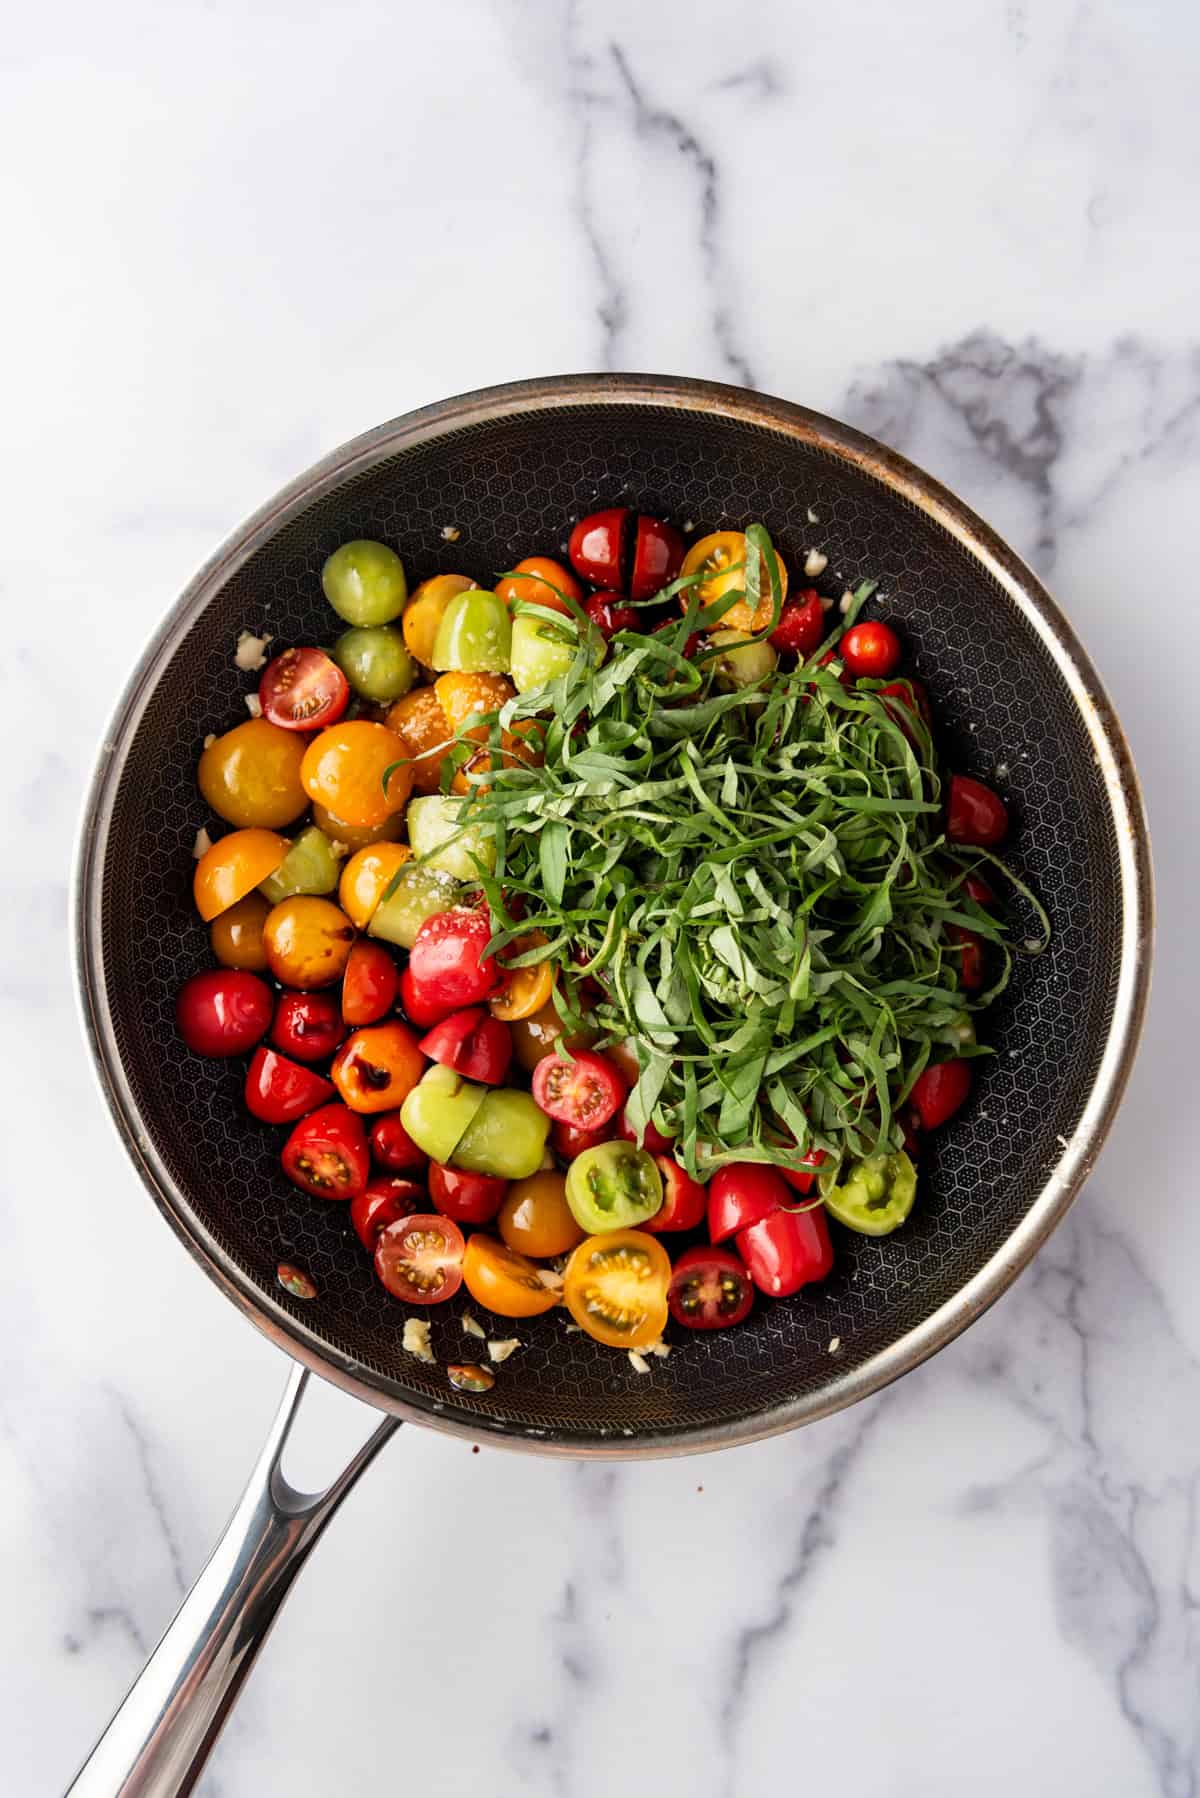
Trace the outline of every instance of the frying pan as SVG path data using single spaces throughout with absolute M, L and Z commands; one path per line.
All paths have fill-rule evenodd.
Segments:
M 103 1088 L 120 1133 L 161 1212 L 205 1272 L 297 1366 L 260 1461 L 220 1545 L 71 1790 L 88 1798 L 189 1792 L 295 1574 L 346 1491 L 402 1419 L 489 1443 L 546 1454 L 637 1457 L 697 1452 L 754 1440 L 824 1416 L 877 1390 L 952 1339 L 1009 1285 L 1064 1213 L 1094 1163 L 1126 1083 L 1147 999 L 1152 909 L 1149 847 L 1136 777 L 1113 709 L 1071 628 L 1031 571 L 952 494 L 894 453 L 842 424 L 782 401 L 711 383 L 631 375 L 549 378 L 472 393 L 404 416 L 347 444 L 271 501 L 202 570 L 167 617 L 124 693 L 94 777 L 79 852 L 75 928 L 83 1015 Z M 922 1162 L 923 1199 L 902 1232 L 885 1240 L 840 1235 L 833 1277 L 792 1303 L 764 1304 L 735 1332 L 692 1335 L 646 1376 L 549 1315 L 504 1328 L 523 1343 L 486 1395 L 464 1394 L 400 1347 L 402 1313 L 375 1279 L 342 1208 L 300 1196 L 279 1173 L 277 1134 L 245 1116 L 239 1067 L 180 1055 L 172 1021 L 176 990 L 209 954 L 190 902 L 191 845 L 206 817 L 193 777 L 201 737 L 241 716 L 233 657 L 239 630 L 269 630 L 280 644 L 323 640 L 330 628 L 318 574 L 326 554 L 351 535 L 397 544 L 414 579 L 457 568 L 485 580 L 531 550 L 553 550 L 571 519 L 616 500 L 708 530 L 763 519 L 793 571 L 816 545 L 845 584 L 878 578 L 880 610 L 898 622 L 935 701 L 949 762 L 1003 786 L 1014 818 L 1014 859 L 1054 919 L 1050 951 L 1026 960 L 990 1018 L 981 1096 Z M 280 1455 L 311 1369 L 387 1415 L 328 1491 L 301 1495 L 282 1478 Z M 455 1301 L 433 1318 L 439 1362 L 465 1357 Z M 318 1297 L 305 1303 L 276 1284 L 281 1259 L 311 1274 Z

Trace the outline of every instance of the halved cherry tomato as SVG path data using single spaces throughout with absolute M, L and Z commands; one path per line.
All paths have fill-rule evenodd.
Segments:
M 355 1031 L 340 1048 L 331 1066 L 331 1077 L 346 1105 L 355 1112 L 367 1114 L 396 1109 L 421 1079 L 425 1064 L 416 1037 L 403 1022 L 397 1020 Z
M 389 1224 L 415 1214 L 426 1201 L 425 1189 L 417 1182 L 401 1177 L 387 1175 L 373 1177 L 364 1190 L 351 1201 L 349 1220 L 368 1252 L 373 1253 L 379 1232 Z
M 808 1166 L 812 1171 L 799 1171 L 777 1166 L 775 1170 L 788 1186 L 803 1195 L 810 1193 L 815 1182 L 816 1172 L 826 1160 L 825 1151 L 815 1147 L 807 1157 Z
M 900 663 L 902 647 L 896 632 L 885 623 L 875 619 L 853 624 L 841 639 L 837 650 L 848 671 L 855 677 L 887 678 Z
M 249 892 L 241 899 L 214 918 L 210 926 L 210 941 L 215 957 L 223 966 L 251 971 L 263 971 L 268 965 L 263 936 L 263 927 L 270 908 L 266 899 L 256 892 Z
M 344 673 L 330 657 L 316 647 L 288 648 L 266 666 L 258 690 L 263 716 L 279 727 L 291 730 L 315 730 L 334 723 L 345 711 L 350 695 L 349 684 Z
M 586 1150 L 611 1140 L 616 1133 L 614 1125 L 611 1119 L 607 1124 L 594 1129 L 581 1129 L 561 1121 L 554 1121 L 551 1138 L 554 1151 L 562 1160 L 571 1161 Z
M 617 1122 L 616 1133 L 622 1139 L 645 1148 L 655 1155 L 669 1153 L 673 1147 L 674 1139 L 667 1136 L 657 1128 L 652 1119 L 648 1120 L 643 1133 L 640 1137 L 628 1119 L 627 1112 L 623 1110 Z
M 465 907 L 457 907 L 424 920 L 415 936 L 407 970 L 413 999 L 423 1012 L 437 1011 L 441 1016 L 486 999 L 499 983 L 499 969 L 494 958 L 482 956 L 493 932 L 489 919 L 483 912 Z
M 369 1132 L 372 1155 L 379 1165 L 390 1172 L 402 1172 L 422 1169 L 427 1163 L 428 1157 L 413 1141 L 404 1127 L 398 1112 L 375 1117 Z
M 468 1241 L 463 1270 L 463 1278 L 468 1290 L 481 1306 L 504 1317 L 521 1318 L 542 1315 L 558 1303 L 559 1295 L 540 1279 L 536 1265 L 524 1255 L 487 1234 L 476 1234 Z
M 498 1214 L 498 1230 L 505 1243 L 518 1252 L 537 1258 L 549 1258 L 568 1252 L 582 1240 L 585 1233 L 575 1219 L 566 1201 L 564 1175 L 552 1170 L 541 1170 L 524 1179 L 512 1182 Z
M 353 944 L 346 965 L 342 987 L 342 1014 L 347 1026 L 357 1027 L 375 1023 L 389 1012 L 396 999 L 398 988 L 398 974 L 395 962 L 389 952 L 379 943 L 360 940 Z
M 534 1071 L 532 1085 L 533 1095 L 540 1109 L 552 1118 L 577 1127 L 595 1130 L 607 1123 L 617 1112 L 625 1096 L 625 1084 L 613 1061 L 587 1049 L 576 1051 L 572 1062 L 554 1052 L 544 1057 Z
M 947 927 L 947 933 L 953 943 L 960 946 L 962 951 L 959 967 L 961 985 L 967 991 L 978 991 L 983 987 L 985 978 L 984 952 L 982 941 L 976 933 L 964 927 L 952 924 Z
M 360 719 L 342 722 L 322 730 L 305 748 L 299 776 L 307 797 L 352 824 L 364 826 L 376 825 L 405 806 L 413 783 L 410 748 L 404 739 L 381 724 Z
M 669 1155 L 658 1154 L 654 1157 L 663 1181 L 663 1202 L 660 1209 L 639 1227 L 654 1234 L 695 1229 L 704 1223 L 707 1209 L 707 1194 L 705 1186 L 690 1176 L 684 1168 Z
M 354 928 L 343 912 L 329 900 L 313 896 L 298 896 L 286 899 L 272 908 L 264 926 L 264 945 L 271 974 L 283 985 L 307 991 L 334 984 L 343 974 L 355 936 Z
M 997 794 L 984 784 L 970 777 L 952 775 L 950 779 L 946 834 L 952 842 L 988 847 L 1001 841 L 1008 831 L 1008 815 L 1006 806 Z
M 911 714 L 915 710 L 928 728 L 932 727 L 932 713 L 926 689 L 920 681 L 910 677 L 900 681 L 894 681 L 878 690 L 877 697 L 882 701 L 893 700 L 897 703 L 886 707 L 890 715 L 911 738 Z
M 447 573 L 430 577 L 417 587 L 403 613 L 401 624 L 405 645 L 411 655 L 427 668 L 432 668 L 433 647 L 442 618 L 452 599 L 458 594 L 474 587 L 477 583 L 463 575 Z
M 963 892 L 976 903 L 985 908 L 989 908 L 996 904 L 996 895 L 986 880 L 977 873 L 973 872 L 966 877 L 963 883 Z
M 751 1309 L 754 1290 L 748 1271 L 739 1258 L 728 1250 L 716 1247 L 697 1247 L 685 1251 L 676 1261 L 668 1292 L 668 1303 L 672 1317 L 687 1328 L 706 1330 L 728 1327 L 743 1320 Z
M 338 1003 L 329 993 L 286 993 L 281 996 L 271 1031 L 271 1040 L 276 1047 L 292 1058 L 307 1062 L 324 1060 L 331 1055 L 346 1034 Z
M 415 1214 L 384 1226 L 375 1239 L 375 1271 L 388 1292 L 409 1304 L 428 1305 L 452 1298 L 462 1284 L 465 1244 L 461 1231 L 451 1219 L 435 1214 Z
M 824 1279 L 832 1268 L 833 1254 L 823 1207 L 816 1205 L 808 1211 L 776 1211 L 737 1232 L 736 1246 L 756 1286 L 772 1297 L 787 1296 L 809 1283 Z
M 210 846 L 198 860 L 193 879 L 193 895 L 198 912 L 205 922 L 209 922 L 251 893 L 280 866 L 291 846 L 289 840 L 273 831 L 251 828 L 233 831 Z
M 554 984 L 554 966 L 549 960 L 518 968 L 507 967 L 502 956 L 499 960 L 500 986 L 489 998 L 488 1005 L 494 1017 L 508 1023 L 531 1017 L 550 1002 Z M 511 958 L 545 946 L 548 940 L 542 931 L 533 931 L 515 940 L 506 953 Z
M 756 1163 L 733 1163 L 716 1169 L 708 1188 L 708 1219 L 710 1239 L 718 1244 L 791 1202 L 789 1192 L 775 1167 Z
M 205 748 L 198 763 L 197 778 L 200 790 L 209 808 L 234 826 L 278 830 L 297 819 L 307 807 L 300 771 L 305 753 L 304 740 L 262 718 L 251 718 L 218 737 Z
M 696 588 L 683 588 L 678 596 L 681 609 L 686 611 L 694 591 L 698 592 L 700 605 L 707 612 L 732 591 L 745 589 L 747 548 L 745 534 L 737 530 L 709 534 L 691 546 L 681 564 L 684 575 L 702 574 L 704 578 Z M 701 621 L 706 629 L 723 628 L 755 633 L 765 629 L 773 616 L 774 602 L 766 566 L 761 569 L 760 600 L 755 610 L 746 599 L 738 600 L 718 618 L 702 615 Z M 788 576 L 785 563 L 777 556 L 781 588 L 781 602 L 787 598 Z
M 359 930 L 366 930 L 391 881 L 411 856 L 409 845 L 391 842 L 383 842 L 361 848 L 349 858 L 342 870 L 338 888 L 338 898 L 342 908 Z
M 260 1044 L 254 1053 L 247 1072 L 244 1090 L 244 1102 L 253 1116 L 272 1124 L 290 1123 L 334 1099 L 336 1091 L 330 1082 L 310 1069 Z
M 176 999 L 176 1021 L 180 1036 L 190 1050 L 208 1058 L 223 1058 L 247 1052 L 262 1038 L 270 1024 L 275 1003 L 270 988 L 252 972 L 218 969 L 198 973 L 185 982 Z
M 777 628 L 771 633 L 769 641 L 779 651 L 793 654 L 804 660 L 816 650 L 826 635 L 825 612 L 816 589 L 809 588 L 801 592 L 783 606 Z
M 959 1110 L 969 1095 L 972 1083 L 972 1072 L 969 1060 L 953 1059 L 926 1068 L 916 1081 L 910 1094 L 910 1100 L 924 1130 L 937 1129 Z
M 629 507 L 613 507 L 588 515 L 575 525 L 570 536 L 568 548 L 569 559 L 577 574 L 596 587 L 608 590 L 619 589 L 623 586 L 623 567 L 631 516 Z
M 483 1224 L 490 1222 L 497 1214 L 508 1190 L 508 1181 L 502 1178 L 467 1171 L 432 1161 L 428 1171 L 429 1196 L 436 1210 L 460 1223 Z
M 683 538 L 673 526 L 653 517 L 640 515 L 636 523 L 629 588 L 631 598 L 636 601 L 649 600 L 678 575 L 684 559 L 685 547 Z
M 667 1292 L 671 1271 L 668 1255 L 656 1237 L 637 1230 L 621 1230 L 587 1238 L 573 1251 L 564 1276 L 564 1299 L 574 1321 L 590 1336 L 606 1345 L 626 1349 L 639 1349 L 658 1341 L 668 1317 Z
M 413 689 L 390 708 L 386 716 L 386 726 L 407 745 L 410 757 L 413 789 L 420 794 L 429 795 L 439 792 L 442 765 L 453 746 L 453 733 L 433 686 L 420 686 Z
M 626 603 L 623 595 L 613 592 L 600 592 L 592 595 L 584 602 L 584 609 L 591 620 L 599 629 L 607 641 L 622 630 L 637 630 L 638 612 Z
M 333 1103 L 312 1112 L 297 1124 L 284 1147 L 281 1158 L 284 1171 L 294 1183 L 313 1196 L 334 1200 L 349 1200 L 364 1190 L 368 1180 L 370 1161 L 366 1135 L 361 1119 L 341 1104 Z
M 512 1053 L 511 1039 L 506 1026 L 479 1007 L 454 1013 L 438 1022 L 422 1039 L 419 1046 L 422 1053 L 430 1059 L 453 1069 L 468 1079 L 492 1085 L 501 1085 L 507 1072 Z
M 513 573 L 497 583 L 496 592 L 510 607 L 519 599 L 559 613 L 571 615 L 569 606 L 559 597 L 560 592 L 578 603 L 582 597 L 582 590 L 573 575 L 556 560 L 541 556 L 530 556 L 516 563 Z

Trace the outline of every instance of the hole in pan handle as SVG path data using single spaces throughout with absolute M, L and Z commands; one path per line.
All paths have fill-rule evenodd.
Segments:
M 298 1572 L 343 1498 L 401 1421 L 386 1416 L 325 1490 L 315 1494 L 300 1493 L 284 1478 L 280 1462 L 310 1376 L 295 1365 L 261 1454 L 229 1522 L 211 1556 L 149 1660 L 70 1787 L 67 1798 L 175 1798 L 192 1790 Z

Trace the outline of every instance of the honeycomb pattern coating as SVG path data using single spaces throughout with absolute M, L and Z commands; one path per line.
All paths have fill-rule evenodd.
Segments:
M 404 450 L 314 502 L 232 575 L 177 647 L 147 706 L 125 767 L 103 860 L 103 956 L 118 1052 L 150 1136 L 196 1216 L 260 1294 L 260 1307 L 373 1386 L 382 1397 L 479 1427 L 584 1446 L 652 1431 L 664 1437 L 755 1415 L 821 1389 L 834 1367 L 828 1344 L 839 1337 L 838 1374 L 876 1354 L 930 1315 L 982 1268 L 1033 1202 L 1079 1117 L 1104 1049 L 1119 971 L 1121 897 L 1110 812 L 1083 719 L 1042 642 L 989 573 L 927 514 L 842 459 L 751 423 L 664 407 L 636 412 L 583 405 L 462 428 Z M 173 1032 L 173 1000 L 183 978 L 209 962 L 207 935 L 190 906 L 193 836 L 207 820 L 193 777 L 204 734 L 239 721 L 255 677 L 236 672 L 233 651 L 241 629 L 270 630 L 277 643 L 328 642 L 337 629 L 320 593 L 323 558 L 348 536 L 376 536 L 401 550 L 412 581 L 457 568 L 484 582 L 526 553 L 554 553 L 577 516 L 620 499 L 703 531 L 763 519 L 795 571 L 812 543 L 830 556 L 829 579 L 881 581 L 877 611 L 898 622 L 932 695 L 951 763 L 988 780 L 1005 764 L 1016 860 L 1053 915 L 1054 945 L 1041 960 L 1025 962 L 985 1031 L 998 1053 L 982 1070 L 975 1100 L 923 1162 L 921 1200 L 905 1230 L 881 1242 L 837 1231 L 835 1275 L 790 1303 L 759 1303 L 749 1323 L 725 1334 L 674 1333 L 676 1352 L 640 1376 L 626 1359 L 565 1330 L 563 1313 L 490 1328 L 523 1341 L 487 1395 L 455 1394 L 443 1368 L 468 1352 L 457 1303 L 430 1313 L 439 1367 L 425 1367 L 399 1348 L 405 1313 L 376 1282 L 342 1206 L 301 1196 L 278 1170 L 279 1132 L 250 1120 L 240 1104 L 242 1064 L 207 1063 L 183 1053 Z M 293 1300 L 275 1281 L 279 1262 L 293 1262 L 316 1280 L 316 1301 Z

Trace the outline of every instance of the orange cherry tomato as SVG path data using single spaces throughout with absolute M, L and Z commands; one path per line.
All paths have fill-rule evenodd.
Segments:
M 693 544 L 684 558 L 681 573 L 687 575 L 701 572 L 706 576 L 698 588 L 700 604 L 707 609 L 732 590 L 745 588 L 746 535 L 738 530 L 712 533 Z M 765 629 L 771 620 L 773 605 L 768 579 L 764 568 L 759 606 L 754 612 L 747 601 L 740 600 L 721 616 L 707 623 L 702 615 L 701 622 L 708 628 L 757 632 Z M 783 599 L 789 588 L 787 570 L 782 558 L 778 558 Z M 682 589 L 678 596 L 681 609 L 685 611 L 693 589 Z
M 403 638 L 409 653 L 425 667 L 432 668 L 433 647 L 442 618 L 451 600 L 459 593 L 474 588 L 478 584 L 465 575 L 446 573 L 429 578 L 418 586 L 405 609 L 401 622 Z
M 515 601 L 522 600 L 571 616 L 570 608 L 559 596 L 565 594 L 578 603 L 582 601 L 582 588 L 574 576 L 555 559 L 533 555 L 518 562 L 513 573 L 498 583 L 495 591 L 511 607 Z
M 308 991 L 332 984 L 342 977 L 356 933 L 348 917 L 332 902 L 320 897 L 296 896 L 284 900 L 270 910 L 264 928 L 264 943 L 269 971 L 284 986 Z
M 268 966 L 264 940 L 264 924 L 271 908 L 267 900 L 259 892 L 251 892 L 214 918 L 210 926 L 210 940 L 214 955 L 224 967 L 260 972 Z
M 497 1228 L 506 1245 L 519 1253 L 537 1258 L 549 1258 L 571 1251 L 585 1235 L 570 1210 L 565 1199 L 565 1177 L 557 1171 L 544 1170 L 511 1184 L 497 1217 Z
M 346 863 L 340 877 L 338 895 L 340 905 L 359 930 L 365 931 L 391 880 L 412 854 L 407 845 L 395 843 L 380 843 L 359 849 Z
M 605 1045 L 604 1055 L 615 1064 L 631 1088 L 635 1085 L 640 1077 L 640 1068 L 634 1048 L 630 1041 L 626 1040 Z
M 193 880 L 194 901 L 202 919 L 209 922 L 250 893 L 279 867 L 291 846 L 287 838 L 265 829 L 252 828 L 232 832 L 211 846 L 197 862 Z
M 416 1036 L 403 1022 L 396 1020 L 355 1031 L 340 1047 L 331 1066 L 330 1075 L 344 1103 L 353 1112 L 368 1114 L 397 1109 L 419 1081 L 427 1065 Z
M 502 984 L 499 990 L 488 998 L 488 1004 L 493 1016 L 507 1023 L 528 1019 L 550 1004 L 554 981 L 553 964 L 547 960 L 525 967 L 504 969 L 504 955 L 498 957 L 502 971 Z M 543 932 L 535 930 L 516 940 L 505 954 L 511 957 L 545 946 L 548 940 Z
M 635 1230 L 622 1230 L 586 1238 L 573 1252 L 564 1276 L 564 1299 L 574 1321 L 594 1339 L 609 1346 L 627 1349 L 645 1348 L 659 1339 L 668 1317 L 667 1293 L 671 1274 L 670 1258 L 657 1237 Z
M 250 719 L 215 739 L 202 753 L 196 774 L 203 798 L 213 811 L 234 826 L 277 830 L 297 819 L 308 806 L 300 772 L 305 753 L 305 737 L 261 719 Z
M 480 1305 L 504 1317 L 521 1318 L 539 1315 L 553 1308 L 558 1302 L 558 1294 L 543 1283 L 533 1262 L 496 1239 L 477 1232 L 468 1241 L 463 1266 L 463 1279 L 468 1290 Z
M 553 1002 L 548 1002 L 535 1012 L 512 1023 L 511 1030 L 515 1059 L 527 1073 L 531 1073 L 563 1034 L 563 1026 Z M 595 1039 L 595 1032 L 583 1031 L 568 1039 L 568 1046 L 572 1049 L 588 1047 Z
M 485 714 L 497 711 L 515 694 L 515 688 L 505 676 L 493 673 L 452 671 L 441 675 L 434 684 L 433 690 L 452 734 L 457 736 L 472 715 Z M 467 734 L 472 741 L 487 742 L 490 728 L 483 724 L 473 726 Z
M 304 790 L 309 797 L 352 824 L 375 825 L 405 806 L 413 784 L 407 743 L 384 725 L 363 720 L 341 722 L 319 733 L 304 753 L 301 774 Z M 295 733 L 283 733 L 292 742 Z
M 344 1022 L 352 1029 L 377 1023 L 393 1009 L 398 989 L 398 970 L 390 952 L 380 943 L 361 939 L 352 945 L 342 982 L 342 1014 Z
M 416 792 L 427 795 L 439 791 L 442 764 L 452 745 L 453 733 L 433 687 L 415 687 L 391 707 L 386 717 L 387 728 L 404 740 L 412 759 L 412 783 Z
M 399 841 L 404 835 L 405 823 L 402 812 L 394 812 L 378 824 L 368 826 L 354 825 L 336 816 L 320 803 L 314 803 L 312 809 L 313 821 L 333 843 L 342 844 L 350 853 L 374 843 Z

